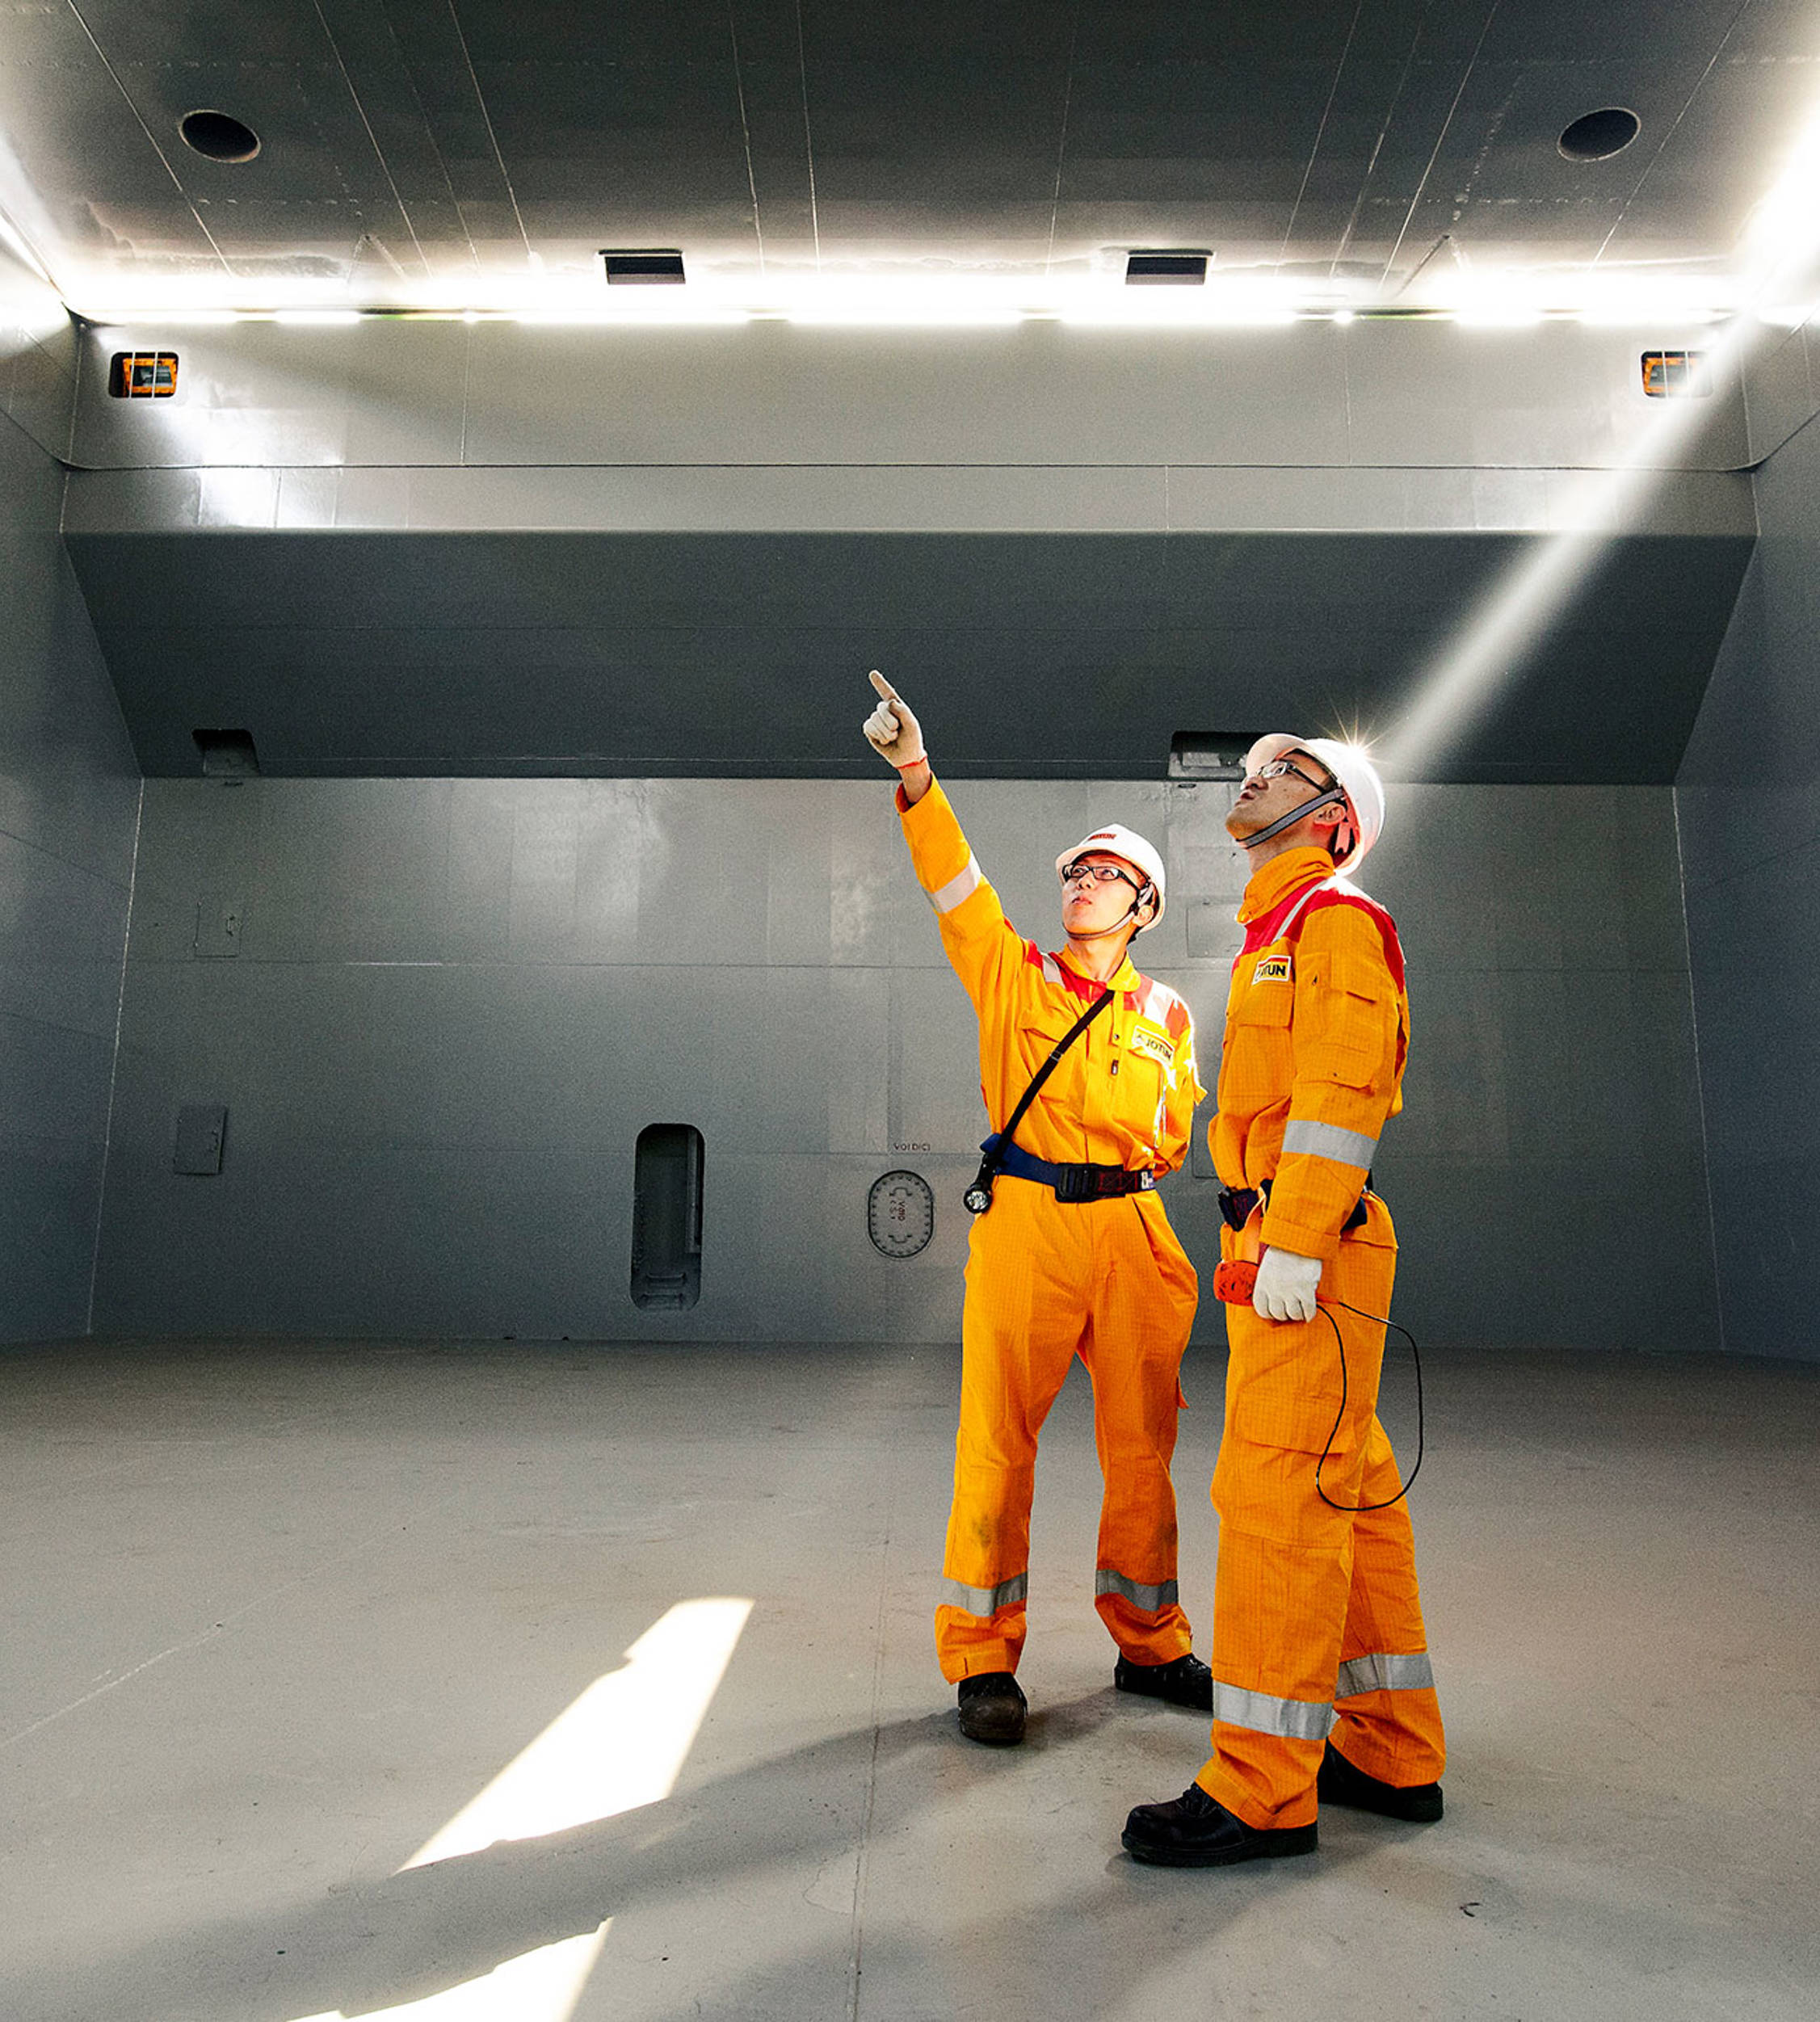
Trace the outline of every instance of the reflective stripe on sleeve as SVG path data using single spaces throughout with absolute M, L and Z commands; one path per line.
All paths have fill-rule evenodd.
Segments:
M 1179 1602 L 1179 1585 L 1174 1579 L 1156 1584 L 1146 1584 L 1133 1580 L 1112 1569 L 1099 1568 L 1095 1575 L 1095 1596 L 1115 1593 L 1142 1612 L 1155 1613 Z
M 1045 954 L 1040 956 L 1040 969 L 1045 980 L 1053 984 L 1060 984 L 1062 981 L 1061 973 L 1059 966 L 1051 956 Z
M 980 1617 L 990 1617 L 998 1608 L 1025 1600 L 1028 1591 L 1028 1573 L 1020 1573 L 991 1588 L 971 1587 L 955 1579 L 944 1578 L 939 1584 L 940 1602 Z
M 1334 1709 L 1330 1702 L 1308 1702 L 1276 1697 L 1215 1681 L 1213 1688 L 1213 1717 L 1216 1721 L 1288 1738 L 1325 1740 L 1333 1726 Z
M 1339 1667 L 1335 1698 L 1343 1699 L 1379 1690 L 1411 1690 L 1432 1688 L 1435 1684 L 1429 1654 L 1423 1652 L 1411 1654 L 1372 1653 L 1347 1660 Z
M 970 855 L 967 864 L 962 871 L 942 886 L 929 893 L 931 902 L 936 913 L 944 914 L 953 910 L 975 892 L 985 881 L 976 858 Z
M 1368 1171 L 1379 1141 L 1376 1138 L 1315 1120 L 1291 1120 L 1285 1128 L 1281 1149 L 1284 1156 L 1303 1154 L 1321 1156 Z

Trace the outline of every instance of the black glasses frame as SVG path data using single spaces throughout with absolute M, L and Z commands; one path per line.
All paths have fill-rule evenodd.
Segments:
M 1131 885 L 1133 889 L 1141 892 L 1147 888 L 1119 865 L 1095 864 L 1086 867 L 1093 872 L 1095 883 L 1103 884 L 1116 879 Z M 1064 887 L 1074 881 L 1086 860 L 1078 859 L 1063 868 L 1060 874 L 1061 881 Z

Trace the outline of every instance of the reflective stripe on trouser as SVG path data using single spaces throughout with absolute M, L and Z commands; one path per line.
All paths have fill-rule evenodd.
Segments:
M 1120 1597 L 1141 1612 L 1154 1614 L 1179 1602 L 1179 1586 L 1174 1579 L 1154 1584 L 1133 1580 L 1114 1569 L 1103 1566 L 1095 1570 L 1095 1598 L 1112 1595 Z
M 1023 1588 L 1037 1436 L 1077 1353 L 1093 1380 L 1096 1444 L 1105 1484 L 1099 1530 L 1095 1604 L 1122 1652 L 1141 1663 L 1170 1663 L 1191 1649 L 1190 1628 L 1176 1597 L 1176 1512 L 1169 1469 L 1176 1437 L 1179 1367 L 1196 1305 L 1196 1278 L 1154 1194 L 1065 1205 L 1036 1183 L 1002 1175 L 990 1210 L 973 1225 L 963 1327 L 962 1395 L 952 1508 L 935 1633 L 942 1670 L 951 1681 L 983 1671 L 1015 1671 L 1027 1631 Z
M 1445 1744 L 1426 1651 L 1407 1503 L 1356 1514 L 1334 1509 L 1317 1494 L 1314 1469 L 1339 1410 L 1342 1374 L 1333 1330 L 1323 1313 L 1306 1324 L 1266 1322 L 1246 1305 L 1225 1308 L 1229 1352 L 1225 1423 L 1213 1494 L 1221 1517 L 1212 1664 L 1216 1679 L 1213 1754 L 1197 1779 L 1205 1790 L 1250 1826 L 1275 1829 L 1305 1824 L 1316 1815 L 1315 1780 L 1327 1736 L 1367 1774 L 1402 1786 L 1439 1780 Z M 1373 1503 L 1396 1495 L 1401 1481 L 1395 1457 L 1375 1414 L 1385 1330 L 1339 1311 L 1347 1345 L 1347 1409 L 1321 1479 L 1334 1503 Z M 1396 1260 L 1389 1212 L 1374 1198 L 1364 1227 L 1343 1241 L 1323 1278 L 1323 1291 L 1368 1313 L 1388 1313 Z M 1226 1231 L 1225 1249 L 1234 1255 L 1242 1240 Z

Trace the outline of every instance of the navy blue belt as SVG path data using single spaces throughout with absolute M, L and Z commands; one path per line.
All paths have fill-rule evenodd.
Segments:
M 1261 1200 L 1267 1204 L 1271 1183 L 1266 1179 L 1257 1189 L 1221 1188 L 1217 1200 L 1222 1219 L 1234 1230 L 1242 1230 Z M 1371 1190 L 1371 1176 L 1368 1172 L 1366 1188 L 1342 1229 L 1343 1234 L 1364 1225 L 1368 1217 L 1365 1196 Z
M 1153 1191 L 1157 1184 L 1157 1175 L 1150 1169 L 1132 1170 L 1113 1165 L 1053 1163 L 1035 1158 L 1015 1143 L 1002 1144 L 998 1137 L 988 1138 L 981 1148 L 998 1171 L 1051 1188 L 1059 1202 L 1079 1203 Z

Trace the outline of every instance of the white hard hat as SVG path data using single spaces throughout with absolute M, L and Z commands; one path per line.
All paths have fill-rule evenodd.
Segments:
M 1275 733 L 1259 739 L 1250 749 L 1244 761 L 1247 776 L 1255 773 L 1259 767 L 1296 750 L 1305 752 L 1325 767 L 1344 793 L 1350 823 L 1350 843 L 1346 828 L 1335 831 L 1335 869 L 1350 876 L 1356 871 L 1382 831 L 1385 807 L 1385 791 L 1379 774 L 1365 752 L 1358 746 L 1322 738 L 1307 738 Z
M 1162 857 L 1146 839 L 1122 825 L 1114 823 L 1096 830 L 1055 860 L 1058 876 L 1070 864 L 1093 851 L 1117 856 L 1140 872 L 1154 889 L 1156 910 L 1150 924 L 1154 926 L 1162 918 L 1165 906 L 1166 875 Z

